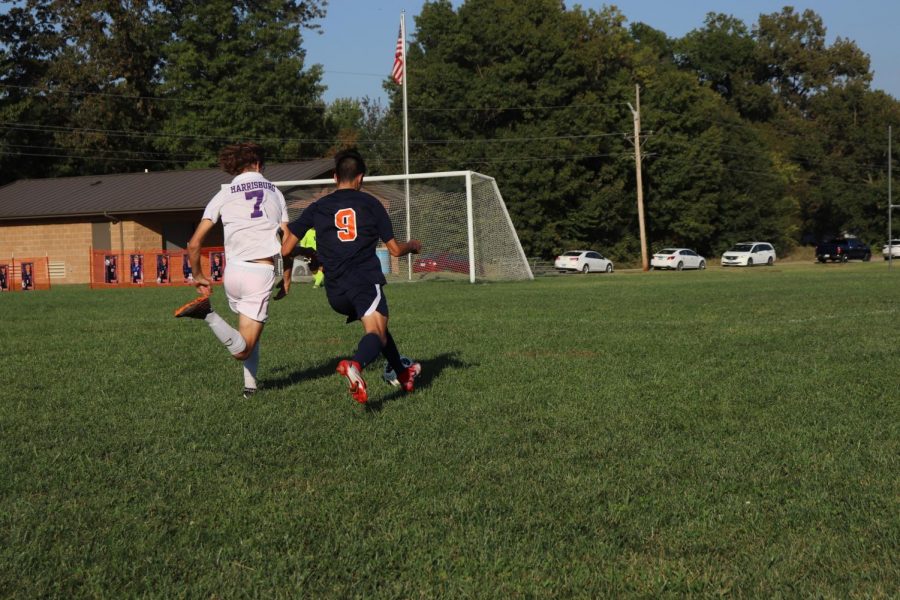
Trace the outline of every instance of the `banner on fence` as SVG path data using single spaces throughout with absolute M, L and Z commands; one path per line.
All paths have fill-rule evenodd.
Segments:
M 0 293 L 24 291 L 46 290 L 50 289 L 49 261 L 48 257 L 27 258 L 13 257 L 6 259 L 0 258 Z
M 91 250 L 90 284 L 92 288 L 188 285 L 193 284 L 193 276 L 187 251 L 137 250 L 116 251 L 106 250 Z M 201 249 L 201 266 L 213 284 L 221 284 L 224 276 L 225 264 L 224 247 L 209 247 Z

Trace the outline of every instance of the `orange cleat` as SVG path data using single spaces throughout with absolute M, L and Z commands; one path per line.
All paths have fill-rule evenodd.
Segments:
M 209 296 L 200 296 L 185 304 L 174 311 L 174 317 L 179 318 L 185 317 L 192 318 L 203 319 L 212 312 Z

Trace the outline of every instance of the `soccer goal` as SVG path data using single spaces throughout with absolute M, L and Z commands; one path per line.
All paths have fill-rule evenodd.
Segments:
M 398 258 L 391 257 L 385 247 L 377 250 L 387 279 L 468 278 L 469 282 L 534 279 L 532 273 L 496 182 L 493 178 L 471 171 L 447 172 L 365 177 L 362 190 L 376 197 L 386 207 L 399 242 L 414 237 L 422 242 L 421 254 Z M 312 202 L 334 190 L 334 181 L 330 179 L 274 182 L 285 196 L 290 218 L 294 219 Z

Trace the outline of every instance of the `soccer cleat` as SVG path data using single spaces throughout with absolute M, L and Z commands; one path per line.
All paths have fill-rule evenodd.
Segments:
M 179 318 L 183 317 L 192 318 L 203 319 L 212 312 L 209 296 L 200 296 L 189 302 L 174 311 L 174 317 Z
M 244 399 L 249 399 L 257 392 L 257 388 L 253 388 L 245 387 L 243 390 L 242 394 Z
M 347 378 L 349 385 L 349 390 L 353 399 L 359 403 L 366 403 L 368 398 L 366 383 L 361 374 L 361 367 L 357 361 L 343 360 L 338 365 L 336 371 L 343 376 Z
M 407 392 L 413 392 L 414 388 L 414 380 L 421 372 L 421 363 L 415 362 L 404 371 L 399 374 L 397 378 L 403 390 Z

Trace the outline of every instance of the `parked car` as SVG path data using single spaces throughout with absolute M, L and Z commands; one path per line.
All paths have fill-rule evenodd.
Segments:
M 586 274 L 590 272 L 601 272 L 612 273 L 614 269 L 613 262 L 604 257 L 599 252 L 588 250 L 575 250 L 566 252 L 561 255 L 556 257 L 554 264 L 555 268 L 561 272 L 575 272 L 580 271 Z
M 469 274 L 469 262 L 467 258 L 459 255 L 455 255 L 447 253 L 433 253 L 420 255 L 415 258 L 413 265 L 413 272 L 423 273 L 447 271 L 451 272 Z
M 892 257 L 896 259 L 900 258 L 900 239 L 893 239 L 888 243 L 883 246 L 882 252 L 884 260 L 888 260 Z
M 702 270 L 706 268 L 706 263 L 705 258 L 699 255 L 695 251 L 684 248 L 665 248 L 656 252 L 652 257 L 650 263 L 651 269 L 672 269 L 680 271 L 683 269 L 697 269 Z
M 817 260 L 822 263 L 829 261 L 838 262 L 846 262 L 851 259 L 867 261 L 871 260 L 871 251 L 870 247 L 858 239 L 854 238 L 836 238 L 827 242 L 817 245 L 815 252 Z
M 722 255 L 721 260 L 722 266 L 746 266 L 765 265 L 772 266 L 777 258 L 774 248 L 770 243 L 762 242 L 742 242 L 736 244 Z

